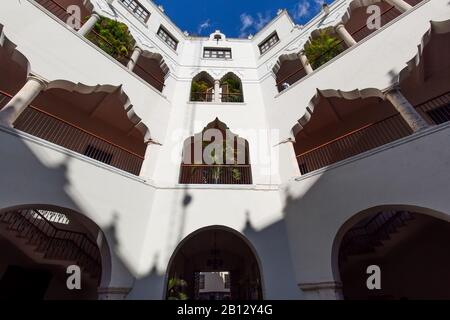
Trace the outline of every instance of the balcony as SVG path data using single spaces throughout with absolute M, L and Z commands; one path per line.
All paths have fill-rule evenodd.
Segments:
M 252 184 L 252 180 L 251 165 L 188 165 L 182 164 L 181 169 L 180 179 L 179 183 L 184 184 L 211 184 L 218 185 L 216 184 L 229 185 L 245 185 Z
M 134 126 L 128 129 L 129 138 L 121 138 L 112 133 L 118 130 L 110 127 L 103 121 L 96 120 L 96 125 L 87 120 L 89 117 L 84 118 L 82 112 L 73 110 L 70 112 L 66 109 L 59 112 L 53 112 L 56 101 L 49 101 L 49 95 L 45 97 L 41 96 L 36 99 L 40 102 L 47 102 L 45 107 L 39 107 L 31 105 L 27 108 L 23 112 L 14 123 L 14 128 L 32 135 L 97 161 L 127 172 L 135 175 L 139 175 L 144 158 L 145 147 L 143 141 L 140 147 L 138 142 L 136 145 L 139 134 L 135 131 Z M 3 108 L 12 97 L 10 94 L 0 91 L 0 109 Z M 95 98 L 83 96 L 86 108 L 89 104 L 89 98 Z M 124 121 L 117 118 L 117 124 Z M 53 98 L 60 101 L 54 93 Z M 58 92 L 60 98 L 62 92 Z M 92 129 L 96 126 L 97 130 Z M 108 112 L 115 112 L 111 110 Z M 79 121 L 81 119 L 86 121 Z
M 136 43 L 129 32 L 127 26 L 120 22 L 103 17 L 102 16 L 93 29 L 86 37 L 100 49 L 112 57 L 131 71 L 148 84 L 160 92 L 163 91 L 165 84 L 165 78 L 169 70 L 160 54 L 143 51 L 140 55 L 135 57 L 135 62 L 132 58 L 133 50 Z M 49 11 L 57 18 L 65 23 L 72 20 L 76 23 L 72 26 L 75 30 L 79 30 L 77 23 L 81 28 L 93 11 L 80 0 L 74 0 L 74 3 L 70 3 L 66 0 L 34 0 L 39 4 Z M 77 20 L 76 17 L 67 13 L 67 8 L 71 5 L 78 5 L 81 9 L 81 20 Z
M 284 56 L 280 57 L 279 65 L 274 70 L 276 77 L 276 85 L 280 93 L 306 76 L 346 50 L 350 47 L 337 33 L 333 28 L 328 28 L 313 32 L 309 41 L 305 46 L 302 51 L 308 61 L 308 65 L 306 68 L 298 57 L 290 56 Z M 352 8 L 351 14 L 344 23 L 345 28 L 356 43 L 360 42 L 379 29 L 373 28 L 369 28 L 367 22 L 371 18 L 371 14 L 367 13 L 368 6 Z M 380 27 L 382 28 L 402 14 L 397 8 L 384 2 L 379 2 L 375 4 L 380 10 L 381 14 L 380 19 Z M 421 2 L 420 0 L 408 0 L 407 2 L 413 6 Z M 325 38 L 322 33 L 328 33 Z
M 180 169 L 179 184 L 243 185 L 252 185 L 252 173 L 249 155 L 249 145 L 246 140 L 232 133 L 226 125 L 217 118 L 203 129 L 203 131 L 185 140 L 183 151 L 183 159 Z
M 405 137 L 411 135 L 412 131 L 399 114 L 395 114 L 378 121 L 373 122 L 345 133 L 324 143 L 322 143 L 299 154 L 297 158 L 301 174 L 306 174 L 333 164 L 381 146 Z M 428 123 L 436 125 L 450 121 L 450 92 L 449 92 L 416 106 L 416 110 L 426 119 Z M 307 144 L 307 139 L 299 139 L 297 149 L 302 144 Z M 379 104 L 379 110 L 383 109 Z M 367 113 L 372 114 L 371 109 Z

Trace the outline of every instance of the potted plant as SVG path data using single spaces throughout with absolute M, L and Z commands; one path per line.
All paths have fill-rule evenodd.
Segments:
M 123 23 L 105 17 L 101 17 L 94 27 L 93 32 L 89 33 L 86 37 L 95 44 L 102 50 L 122 63 L 126 64 L 135 45 L 135 41 L 129 31 L 127 26 Z
M 331 34 L 330 30 L 326 29 L 327 30 L 320 30 L 318 36 L 310 41 L 304 48 L 304 53 L 307 57 L 313 69 L 317 69 L 322 65 L 326 63 L 344 51 L 344 48 L 340 39 Z

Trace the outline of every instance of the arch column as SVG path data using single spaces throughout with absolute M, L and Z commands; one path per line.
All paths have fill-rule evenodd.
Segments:
M 0 112 L 0 124 L 9 127 L 13 127 L 13 124 L 20 115 L 28 106 L 47 86 L 47 81 L 37 76 L 32 75 L 27 78 L 27 82 L 5 106 Z
M 391 103 L 400 114 L 405 121 L 407 122 L 411 129 L 415 132 L 428 128 L 430 126 L 411 104 L 404 96 L 398 86 L 396 86 L 386 91 L 385 96 L 387 100 L 391 102 Z
M 221 102 L 220 87 L 220 80 L 215 80 L 214 83 L 214 102 L 219 103 Z
M 135 47 L 129 62 L 128 61 L 127 68 L 131 71 L 133 71 L 136 65 L 139 58 L 143 52 L 143 50 L 139 47 L 137 46 Z
M 314 71 L 311 65 L 308 60 L 307 56 L 301 51 L 298 55 L 300 59 L 302 66 L 303 66 L 306 73 L 306 74 L 310 74 Z
M 89 19 L 88 19 L 78 31 L 79 34 L 83 36 L 85 36 L 91 32 L 95 25 L 100 19 L 101 17 L 98 13 L 94 12 L 93 12 Z
M 382 0 L 385 2 L 393 6 L 401 12 L 405 12 L 409 10 L 413 7 L 405 1 L 403 0 Z
M 353 37 L 348 31 L 345 27 L 344 24 L 340 23 L 335 28 L 336 32 L 342 40 L 346 43 L 348 47 L 354 46 L 357 42 Z

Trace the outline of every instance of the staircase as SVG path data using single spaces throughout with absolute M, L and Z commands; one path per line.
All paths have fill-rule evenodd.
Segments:
M 420 230 L 430 221 L 425 217 L 420 216 L 407 211 L 384 211 L 357 225 L 348 232 L 343 239 L 339 255 L 341 263 L 347 263 L 351 261 L 360 260 L 371 258 L 375 255 L 379 257 L 388 254 L 391 249 L 413 235 Z
M 69 266 L 70 265 L 76 265 L 80 267 L 82 271 L 99 280 L 101 273 L 101 258 L 97 244 L 90 239 L 86 234 L 79 232 L 69 230 L 65 230 L 57 226 L 38 210 L 17 210 L 3 213 L 0 213 L 0 226 L 1 234 L 10 239 L 12 238 L 22 251 L 36 262 L 40 263 Z

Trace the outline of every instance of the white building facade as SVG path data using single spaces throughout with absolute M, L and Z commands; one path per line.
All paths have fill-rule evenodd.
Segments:
M 450 298 L 447 243 L 450 217 L 450 61 L 450 7 L 447 0 L 337 0 L 304 26 L 295 25 L 286 10 L 280 10 L 274 20 L 249 39 L 233 39 L 216 30 L 210 37 L 192 37 L 178 28 L 154 2 L 139 0 L 25 0 L 0 3 L 0 221 L 0 246 L 5 253 L 0 262 L 0 294 L 5 294 L 18 279 L 40 278 L 27 293 L 33 297 L 52 299 L 156 299 L 196 297 L 200 291 L 198 273 L 228 272 L 230 299 Z M 189 162 L 196 141 L 211 140 L 208 129 L 231 135 L 233 143 L 245 153 L 241 164 Z M 110 44 L 95 28 L 104 17 L 126 25 L 136 45 L 120 57 L 105 51 Z M 309 49 L 325 31 L 337 41 L 330 51 L 339 48 L 339 52 L 324 60 L 329 51 L 312 58 Z M 383 277 L 383 290 L 366 289 L 366 267 L 379 264 Z M 67 268 L 70 264 L 81 267 L 82 290 L 66 289 Z M 421 278 L 414 288 L 405 278 Z M 196 92 L 193 81 L 209 87 Z

